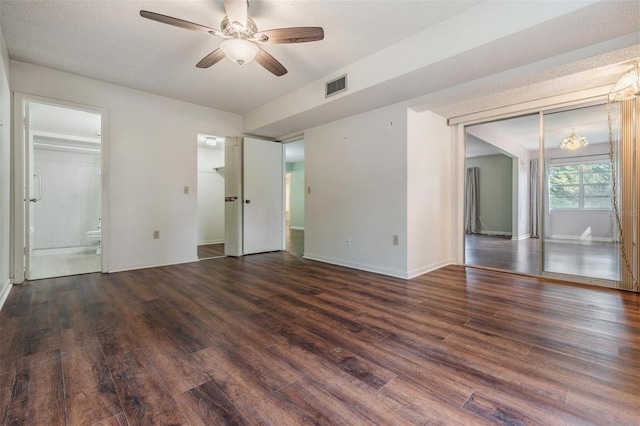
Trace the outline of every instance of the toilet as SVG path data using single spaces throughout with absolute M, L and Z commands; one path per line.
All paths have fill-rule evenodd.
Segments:
M 96 229 L 98 230 L 93 230 L 86 232 L 86 237 L 88 241 L 89 241 L 91 245 L 97 245 L 96 252 L 97 256 L 101 254 L 101 229 Z

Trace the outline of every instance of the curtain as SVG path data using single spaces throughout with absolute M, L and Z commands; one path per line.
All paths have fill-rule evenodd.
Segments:
M 479 199 L 479 167 L 467 168 L 466 174 L 465 191 L 465 233 L 480 233 Z
M 530 237 L 535 238 L 539 238 L 539 228 L 538 230 L 539 220 L 538 213 L 540 206 L 540 195 L 539 180 L 540 176 L 539 165 L 539 160 L 535 159 L 530 161 L 530 202 L 529 206 L 530 226 Z

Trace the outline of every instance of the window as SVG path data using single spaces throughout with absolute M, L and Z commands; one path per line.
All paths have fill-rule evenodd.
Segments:
M 559 165 L 551 165 L 549 172 L 549 197 L 551 209 L 610 209 L 612 204 L 611 169 L 609 161 L 597 161 L 599 162 L 579 163 Z

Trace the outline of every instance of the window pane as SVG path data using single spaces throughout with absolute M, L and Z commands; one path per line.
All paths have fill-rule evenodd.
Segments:
M 594 173 L 599 173 L 610 174 L 610 163 L 608 162 L 599 162 L 601 163 L 596 163 L 584 164 L 583 167 L 583 171 L 587 173 L 593 172 Z
M 608 173 L 584 173 L 583 176 L 584 183 L 609 183 L 610 181 L 610 174 Z
M 579 175 L 580 171 L 579 166 L 575 165 L 568 165 L 564 166 L 551 166 L 549 178 L 550 185 L 567 184 L 579 184 Z
M 555 185 L 550 188 L 550 195 L 553 197 L 579 197 L 580 191 L 579 185 Z
M 588 196 L 609 196 L 611 193 L 611 189 L 609 183 L 605 184 L 592 184 L 584 185 L 584 193 L 585 197 Z
M 577 209 L 581 208 L 592 209 L 611 209 L 611 167 L 608 161 L 593 163 L 551 166 L 549 173 L 549 185 L 550 207 L 554 209 Z
M 584 208 L 603 209 L 611 209 L 612 204 L 611 202 L 611 198 L 607 196 L 608 197 L 584 197 Z
M 564 197 L 566 198 L 550 196 L 550 205 L 551 209 L 579 209 L 579 197 L 570 197 Z

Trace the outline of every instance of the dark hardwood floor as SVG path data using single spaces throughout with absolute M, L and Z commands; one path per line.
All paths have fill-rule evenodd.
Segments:
M 304 230 L 298 230 L 287 227 L 286 244 L 287 251 L 293 254 L 300 256 L 304 255 Z
M 587 242 L 547 239 L 545 250 L 545 271 L 608 280 L 620 280 L 620 273 L 619 246 L 613 243 L 597 242 Z M 507 237 L 472 234 L 465 234 L 465 264 L 470 265 L 487 267 L 533 275 L 539 275 L 540 251 L 540 241 L 536 238 L 517 241 Z
M 640 295 L 457 266 L 447 267 L 408 281 L 305 260 L 283 251 L 240 258 L 229 257 L 187 264 L 109 274 L 92 274 L 36 281 L 14 287 L 0 315 L 0 419 L 10 425 L 245 424 L 249 425 L 350 424 L 411 425 L 415 424 L 604 425 L 637 425 L 640 399 Z
M 304 251 L 304 230 L 297 230 L 287 227 L 286 246 L 287 251 L 298 256 L 302 256 Z M 198 258 L 199 260 L 225 256 L 224 249 L 224 243 L 219 244 L 199 245 L 197 252 Z
M 207 259 L 217 257 L 225 256 L 224 247 L 224 242 L 219 244 L 215 244 L 199 245 L 197 248 L 197 253 L 198 259 Z

